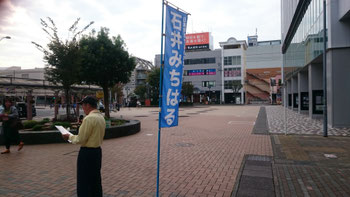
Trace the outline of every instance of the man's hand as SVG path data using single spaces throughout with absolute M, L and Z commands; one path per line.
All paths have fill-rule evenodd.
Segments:
M 62 134 L 63 139 L 67 141 L 69 138 L 70 134 Z

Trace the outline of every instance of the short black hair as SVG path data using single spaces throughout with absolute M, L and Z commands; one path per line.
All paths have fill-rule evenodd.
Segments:
M 91 96 L 87 96 L 83 98 L 78 104 L 85 104 L 83 103 L 87 104 L 90 104 L 91 107 L 96 108 L 97 108 L 97 99 Z

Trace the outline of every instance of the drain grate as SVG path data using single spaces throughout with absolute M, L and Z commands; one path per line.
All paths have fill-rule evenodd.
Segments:
M 248 155 L 247 160 L 254 161 L 271 161 L 271 157 L 267 156 L 255 155 Z

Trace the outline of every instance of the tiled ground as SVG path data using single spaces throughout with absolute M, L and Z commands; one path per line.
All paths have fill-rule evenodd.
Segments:
M 309 116 L 304 114 L 299 114 L 296 112 L 288 109 L 286 110 L 287 124 L 287 134 L 295 134 L 318 135 L 323 135 L 323 121 L 309 118 Z M 269 132 L 273 134 L 285 133 L 284 108 L 281 106 L 266 106 L 266 110 L 268 121 L 269 128 Z M 328 128 L 328 135 L 343 136 L 350 136 L 350 128 Z
M 325 138 L 321 136 L 283 135 L 274 135 L 272 138 L 274 150 L 274 164 L 275 186 L 276 196 L 315 196 L 320 197 L 325 196 L 350 196 L 350 137 L 337 137 L 333 136 Z M 332 155 L 335 157 L 326 157 L 324 154 Z
M 181 108 L 180 126 L 162 130 L 160 180 L 160 189 L 162 196 L 230 196 L 243 158 L 245 154 L 263 155 L 272 156 L 272 151 L 270 137 L 266 135 L 251 135 L 259 109 L 255 106 L 213 106 L 207 107 Z M 141 120 L 142 131 L 132 136 L 106 140 L 103 145 L 103 166 L 102 170 L 103 186 L 105 196 L 153 196 L 156 189 L 156 163 L 158 114 L 156 108 L 129 109 L 125 108 L 113 116 Z M 79 147 L 74 145 L 66 144 L 52 144 L 48 145 L 28 145 L 20 152 L 15 151 L 14 147 L 10 155 L 0 155 L 0 196 L 75 196 L 76 174 L 76 158 Z

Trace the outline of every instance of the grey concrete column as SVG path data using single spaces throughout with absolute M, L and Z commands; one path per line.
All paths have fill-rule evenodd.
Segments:
M 309 73 L 308 71 L 309 93 L 309 114 L 310 118 L 318 118 L 322 117 L 322 114 L 315 114 L 314 111 L 313 107 L 314 103 L 313 97 L 315 96 L 313 91 L 318 90 L 322 91 L 323 90 L 322 83 L 323 85 L 323 80 L 322 75 L 323 77 L 322 68 L 322 64 L 310 64 L 308 68 Z
M 302 98 L 303 100 L 302 95 L 303 93 L 308 92 L 308 73 L 307 71 L 303 71 L 298 73 L 298 96 L 299 100 L 298 111 L 300 113 L 306 113 L 307 110 L 304 109 L 303 111 L 302 107 L 302 102 L 303 104 Z
M 286 81 L 286 95 L 287 93 L 286 98 L 287 108 L 291 108 L 289 107 L 292 106 L 292 102 L 293 101 L 289 100 L 289 95 L 290 95 L 292 91 L 290 90 L 292 90 L 292 86 L 291 79 L 290 79 Z
M 298 80 L 297 76 L 298 75 L 292 77 L 292 93 L 291 91 L 292 95 L 292 109 L 294 110 L 296 110 L 299 109 L 294 106 L 299 104 L 297 102 L 297 101 L 294 100 L 294 95 L 298 93 Z
M 350 48 L 345 48 L 343 49 L 334 49 L 328 52 L 327 55 L 327 101 L 328 109 L 328 124 L 332 127 L 350 127 L 350 68 L 349 64 L 350 60 L 349 56 L 350 52 Z

